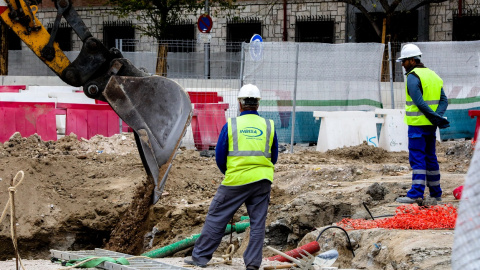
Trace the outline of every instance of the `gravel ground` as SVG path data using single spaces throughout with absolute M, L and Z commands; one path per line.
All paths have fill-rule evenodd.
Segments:
M 66 267 L 63 267 L 58 264 L 54 264 L 49 260 L 22 260 L 25 270 L 57 270 L 66 269 Z M 232 265 L 218 264 L 212 264 L 207 267 L 207 269 L 227 269 L 236 270 L 245 269 L 242 259 L 234 258 Z M 172 258 L 154 259 L 157 261 L 168 264 L 176 266 L 183 267 L 190 269 L 203 269 L 205 268 L 194 267 L 190 267 L 186 266 L 183 262 L 184 258 L 175 257 L 177 258 Z M 0 261 L 0 270 L 16 270 L 16 264 L 14 260 L 8 260 L 6 261 Z M 269 265 L 273 264 L 273 262 L 268 262 Z M 19 269 L 23 269 L 19 265 Z M 88 268 L 91 269 L 98 269 L 96 268 Z

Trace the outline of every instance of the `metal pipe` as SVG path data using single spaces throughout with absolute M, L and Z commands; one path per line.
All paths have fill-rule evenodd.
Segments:
M 204 78 L 206 79 L 210 79 L 210 43 L 208 42 L 204 44 L 204 61 L 205 63 L 204 68 Z M 205 13 L 208 14 L 209 14 L 209 4 L 208 0 L 205 0 Z
M 287 0 L 284 0 L 283 3 L 283 19 L 284 17 L 283 26 L 283 41 L 287 41 L 288 37 L 287 24 Z M 460 1 L 462 0 L 458 0 Z
M 296 107 L 296 100 L 297 86 L 298 70 L 299 50 L 299 44 L 296 44 L 296 53 L 295 70 L 294 89 L 292 104 L 292 117 L 291 136 L 291 142 L 290 153 L 293 153 L 294 135 L 295 131 L 295 127 Z
M 391 42 L 388 42 L 388 55 L 389 67 L 390 79 L 391 97 L 392 109 L 395 109 L 394 96 L 393 79 L 393 62 L 391 50 Z
M 243 85 L 244 71 L 245 53 L 245 49 L 246 43 L 244 42 L 242 42 L 241 47 L 241 55 L 240 72 L 239 85 L 238 89 L 240 89 Z M 240 107 L 237 100 L 237 115 L 235 116 L 239 116 L 240 114 Z
M 205 62 L 204 69 L 204 79 L 210 79 L 210 43 L 208 42 L 204 44 L 204 64 Z
M 242 42 L 241 47 L 241 53 L 240 57 L 241 57 L 240 67 L 239 86 L 239 90 L 243 85 L 244 67 L 245 57 L 245 51 L 244 46 L 245 48 L 246 44 L 245 42 Z

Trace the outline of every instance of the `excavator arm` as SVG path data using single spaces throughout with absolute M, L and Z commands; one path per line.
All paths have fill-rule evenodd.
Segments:
M 84 92 L 88 97 L 108 102 L 119 117 L 133 129 L 138 149 L 147 174 L 155 184 L 155 189 L 152 197 L 154 205 L 158 201 L 162 193 L 171 164 L 182 138 L 191 119 L 192 108 L 188 94 L 180 85 L 172 80 L 159 76 L 152 76 L 138 69 L 128 60 L 124 58 L 119 50 L 115 48 L 109 49 L 99 40 L 93 37 L 87 27 L 73 7 L 70 0 L 53 0 L 57 9 L 57 15 L 50 34 L 35 15 L 39 7 L 30 4 L 28 0 L 0 0 L 0 17 L 47 66 L 66 83 L 73 86 L 82 86 Z M 54 40 L 62 18 L 65 19 L 82 41 L 83 45 L 77 58 L 71 62 Z

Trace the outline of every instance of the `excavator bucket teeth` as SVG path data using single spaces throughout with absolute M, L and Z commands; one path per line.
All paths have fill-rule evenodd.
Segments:
M 192 108 L 188 93 L 177 83 L 172 80 L 159 76 L 138 77 L 122 76 L 112 76 L 102 94 L 110 105 L 123 121 L 134 130 L 138 148 L 145 168 L 148 174 L 152 176 L 155 186 L 153 194 L 153 205 L 159 200 L 163 190 L 170 166 L 191 118 Z

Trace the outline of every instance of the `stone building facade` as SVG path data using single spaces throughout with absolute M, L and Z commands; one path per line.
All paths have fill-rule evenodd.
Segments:
M 254 21 L 260 24 L 260 34 L 265 41 L 277 42 L 284 41 L 303 41 L 316 40 L 311 37 L 302 40 L 299 36 L 300 32 L 298 25 L 303 22 L 309 23 L 316 22 L 329 27 L 325 33 L 330 36 L 322 38 L 330 43 L 358 42 L 359 38 L 355 35 L 360 11 L 344 3 L 326 0 L 288 1 L 284 4 L 280 2 L 260 1 L 247 1 L 239 2 L 239 9 L 222 13 L 211 6 L 210 13 L 213 20 L 212 30 L 207 34 L 201 33 L 196 27 L 197 19 L 204 11 L 199 10 L 193 14 L 184 14 L 183 18 L 185 22 L 191 22 L 192 31 L 191 40 L 201 40 L 208 41 L 214 44 L 224 44 L 232 40 L 232 29 L 228 26 L 233 22 L 240 22 L 240 29 L 242 22 Z M 446 1 L 441 3 L 433 3 L 418 10 L 418 40 L 411 41 L 449 41 L 454 40 L 454 17 L 458 14 L 459 6 L 457 1 Z M 142 24 L 134 15 L 129 18 L 120 18 L 112 13 L 112 7 L 102 5 L 103 1 L 93 0 L 80 0 L 75 2 L 75 8 L 94 36 L 103 41 L 105 33 L 104 28 L 106 22 L 118 22 L 127 21 L 134 25 Z M 39 7 L 37 16 L 46 27 L 53 24 L 57 12 L 51 1 L 44 1 Z M 156 40 L 150 37 L 145 36 L 139 31 L 135 31 L 131 39 L 135 40 L 135 51 L 149 51 L 155 49 Z M 464 0 L 462 8 L 467 10 L 463 13 L 475 13 L 480 6 L 477 0 Z M 71 44 L 71 50 L 80 50 L 81 42 L 72 31 Z M 370 6 L 370 12 L 382 12 L 381 6 Z

